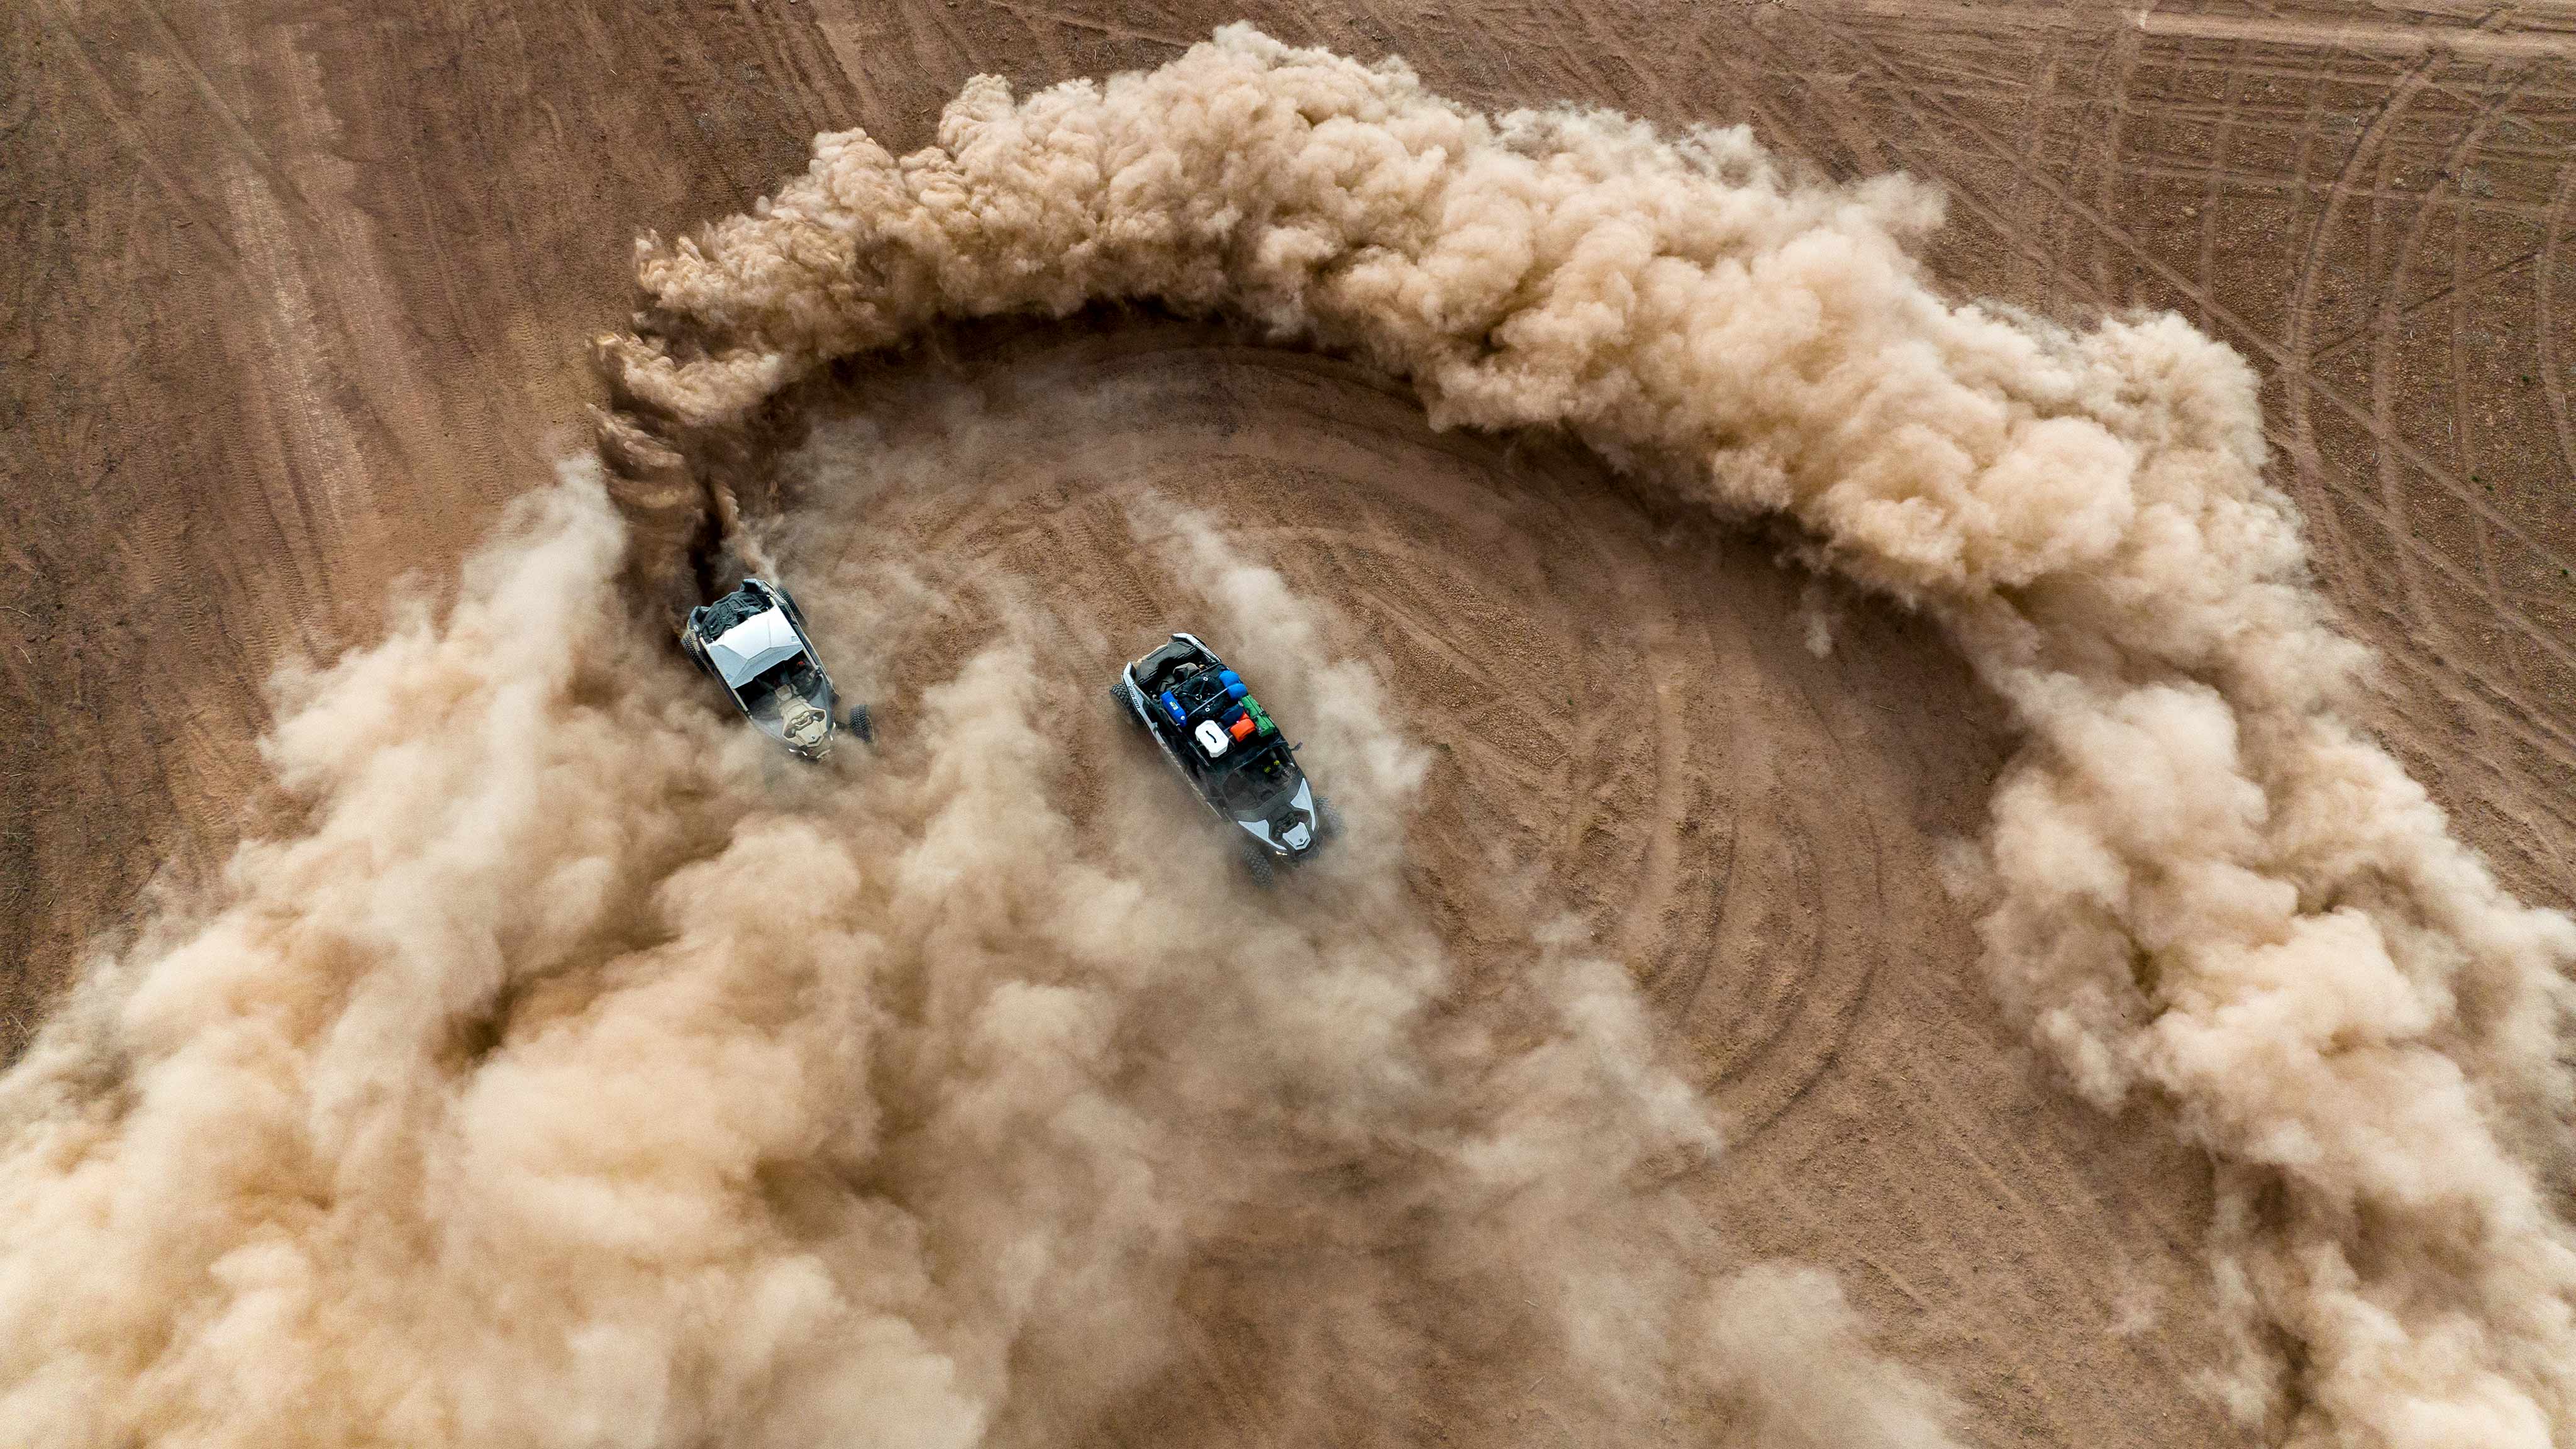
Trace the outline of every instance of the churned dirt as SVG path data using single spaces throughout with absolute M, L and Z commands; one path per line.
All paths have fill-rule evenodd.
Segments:
M 2072 318 L 2133 306 L 2177 309 L 2261 370 L 2277 478 L 2306 511 L 2320 579 L 2384 664 L 2380 730 L 2519 894 L 2566 905 L 2576 840 L 2576 508 L 2576 20 L 2557 7 L 2063 7 L 1897 0 L 1228 7 L 930 1 L 386 8 L 29 0 L 0 19 L 0 177 L 10 252 L 0 478 L 11 514 L 0 575 L 0 1054 L 14 1053 L 94 940 L 131 922 L 156 874 L 183 888 L 212 874 L 262 798 L 263 679 L 280 663 L 370 641 L 406 574 L 432 594 L 503 503 L 586 443 L 583 339 L 625 317 L 630 237 L 741 210 L 800 164 L 815 131 L 861 124 L 900 150 L 974 72 L 1026 86 L 1161 61 L 1227 19 L 1360 56 L 1401 52 L 1436 89 L 1476 105 L 1599 103 L 1672 124 L 1749 122 L 1767 144 L 1836 177 L 1905 169 L 1951 192 L 1932 263 L 1953 289 Z M 1108 662 L 1149 644 L 1166 621 L 1126 549 L 1139 502 L 1207 509 L 1358 634 L 1435 763 L 1412 834 L 1414 883 L 1469 963 L 1496 861 L 1536 871 L 1641 982 L 1668 1040 L 1729 1118 L 1732 1169 L 1704 1190 L 1734 1243 L 1834 1267 L 1906 1358 L 1965 1400 L 1973 1437 L 2020 1444 L 2222 1443 L 2234 1430 L 2187 1381 L 2220 1351 L 2196 1315 L 2208 1174 L 2192 1153 L 2078 1106 L 1994 1013 L 1935 865 L 1941 842 L 1977 828 L 2001 753 L 1995 713 L 1924 625 L 1778 564 L 1779 542 L 1660 515 L 1571 448 L 1432 431 L 1405 392 L 1343 362 L 1251 348 L 1217 328 L 1100 317 L 1037 329 L 968 329 L 898 366 L 851 378 L 836 403 L 897 452 L 966 428 L 1010 435 L 953 488 L 890 490 L 860 520 L 914 544 L 928 573 L 1008 572 L 1088 603 L 1067 652 Z M 908 679 L 899 656 L 868 683 L 899 711 Z

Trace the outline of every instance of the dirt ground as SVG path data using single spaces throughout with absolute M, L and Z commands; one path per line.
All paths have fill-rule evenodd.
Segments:
M 2517 891 L 2566 905 L 2576 844 L 2576 508 L 2576 18 L 2562 7 L 2055 7 L 1906 0 L 1229 8 L 927 0 L 383 7 L 27 0 L 0 18 L 0 178 L 10 245 L 0 482 L 13 517 L 0 558 L 0 1053 L 13 1052 L 93 939 L 130 921 L 149 881 L 205 879 L 259 798 L 262 679 L 281 661 L 369 640 L 404 575 L 433 590 L 502 503 L 583 443 L 584 341 L 629 307 L 628 240 L 739 210 L 800 164 L 813 132 L 856 124 L 907 147 L 967 75 L 992 70 L 1022 85 L 1158 62 L 1227 19 L 1363 56 L 1401 52 L 1441 91 L 1475 104 L 1600 103 L 1673 124 L 1749 122 L 1768 144 L 1839 177 L 1901 168 L 1947 185 L 1953 217 L 1932 258 L 1951 288 L 2069 317 L 2134 306 L 2178 309 L 2262 370 L 2278 479 L 2306 510 L 2322 582 L 2385 665 L 2379 727 Z M 954 425 L 941 400 L 974 399 L 976 425 L 1060 444 L 1009 452 L 950 492 L 889 497 L 869 522 L 916 539 L 929 568 L 1000 568 L 1098 602 L 1078 649 L 1113 655 L 1160 624 L 1119 560 L 1114 513 L 1142 492 L 1213 506 L 1432 700 L 1408 719 L 1437 756 L 1416 838 L 1418 884 L 1469 959 L 1495 860 L 1533 863 L 1644 982 L 1669 1039 L 1732 1120 L 1731 1168 L 1704 1193 L 1734 1243 L 1834 1267 L 1910 1360 L 1962 1397 L 1979 1441 L 2066 1444 L 2225 1442 L 2232 1431 L 2187 1381 L 2217 1350 L 2196 1310 L 2208 1174 L 2190 1155 L 2079 1107 L 1996 1019 L 1932 864 L 1940 841 L 1976 827 L 1999 755 L 1991 709 L 1918 621 L 1809 587 L 1765 546 L 1625 503 L 1588 458 L 1525 442 L 1432 433 L 1403 393 L 1342 363 L 1245 348 L 1202 328 L 1131 322 L 978 334 L 855 389 L 891 437 Z M 1830 655 L 1803 647 L 1818 610 L 1836 619 Z

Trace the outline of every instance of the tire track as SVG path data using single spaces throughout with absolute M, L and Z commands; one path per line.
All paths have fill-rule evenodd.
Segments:
M 2566 334 L 2558 326 L 2557 269 L 2569 231 L 2569 217 L 2576 214 L 2576 160 L 2567 160 L 2558 166 L 2558 181 L 2546 214 L 2546 228 L 2538 259 L 2533 309 L 2542 387 L 2551 415 L 2562 465 L 2576 478 L 2576 410 L 2571 410 L 2568 379 L 2576 370 L 2562 352 Z

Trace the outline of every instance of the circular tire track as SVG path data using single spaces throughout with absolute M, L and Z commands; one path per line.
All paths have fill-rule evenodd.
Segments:
M 1442 89 L 1486 104 L 1597 101 L 1675 124 L 1752 119 L 1772 144 L 1862 172 L 1903 166 L 1946 181 L 1960 208 L 1935 263 L 1956 288 L 2063 310 L 2174 305 L 2216 327 L 2276 379 L 2274 440 L 2313 523 L 2321 578 L 2390 661 L 2389 733 L 2517 889 L 2563 903 L 2569 878 L 2567 513 L 2570 233 L 2576 198 L 2565 16 L 2240 8 L 1814 3 L 1732 10 L 1654 4 L 1324 11 L 1260 4 L 1137 16 L 1089 0 L 1037 9 L 812 0 L 795 6 L 678 5 L 605 23 L 583 7 L 520 7 L 492 27 L 285 5 L 261 10 L 34 6 L 12 34 L 31 57 L 18 226 L 27 362 L 0 378 L 23 444 L 11 499 L 44 526 L 20 540 L 6 649 L 19 811 L 0 825 L 1 1057 L 14 1052 L 95 931 L 125 921 L 152 866 L 212 876 L 261 778 L 262 680 L 281 656 L 370 638 L 385 583 L 406 569 L 437 577 L 510 493 L 539 478 L 589 392 L 573 341 L 626 306 L 625 237 L 731 211 L 797 160 L 813 130 L 854 123 L 909 147 L 964 76 L 986 70 L 1033 82 L 1154 62 L 1234 17 L 1360 54 L 1405 53 Z M 1544 791 L 1444 763 L 1412 827 L 1419 853 L 1481 828 L 1547 871 L 1490 887 L 1574 903 L 1694 1047 L 1743 1144 L 1712 1194 L 1748 1246 L 1827 1261 L 1972 1402 L 1982 1437 L 2011 1442 L 2208 1442 L 2222 1437 L 2174 1384 L 2208 1363 L 2171 1324 L 2195 1316 L 2199 1282 L 2126 1265 L 2168 1308 L 2123 1366 L 2079 1295 L 2036 1297 L 2017 1280 L 2029 1242 L 2097 1240 L 2105 1254 L 2191 1253 L 2196 1172 L 2068 1115 L 1987 1029 L 1964 938 L 1929 886 L 1924 844 L 1975 816 L 1981 753 L 1942 722 L 1956 699 L 1894 621 L 1864 613 L 1828 662 L 1805 661 L 1758 550 L 1738 548 L 1727 597 L 1665 608 L 1748 607 L 1752 621 L 1647 646 L 1623 623 L 1530 630 L 1653 671 L 1680 657 L 1726 723 L 1685 734 L 1683 769 L 1644 775 L 1631 714 L 1560 706 Z M 886 549 L 938 573 L 927 538 L 981 547 L 1028 514 L 1053 520 L 1005 556 L 1084 596 L 1065 654 L 1092 668 L 1162 621 L 1152 561 L 1123 557 L 1124 513 L 1080 503 L 1129 462 L 1097 450 L 986 466 Z M 1192 361 L 1116 363 L 1142 402 L 1108 436 L 1188 426 L 1155 467 L 1223 456 L 1232 431 L 1302 438 L 1372 410 L 1375 385 L 1329 366 L 1163 338 Z M 1846 862 L 1782 860 L 1764 779 L 1798 796 L 1858 797 L 1884 863 L 1876 977 L 1856 991 L 1816 894 L 1857 878 Z M 964 605 L 901 620 L 909 594 L 876 610 L 835 602 L 836 668 L 878 671 L 859 624 L 892 641 L 874 697 L 895 701 L 984 625 Z M 1355 503 L 1317 523 L 1227 524 L 1299 579 L 1425 567 Z M 1506 445 L 1430 436 L 1399 407 L 1374 426 L 1380 463 L 1503 476 L 1533 529 L 1540 467 Z M 1733 668 L 1807 679 L 1838 751 L 1755 767 L 1755 696 L 1715 689 Z M 2436 202 L 2421 177 L 2509 87 L 2407 267 L 2391 244 Z M 2449 320 L 2383 355 L 2367 339 L 2446 284 L 2459 287 Z M 2067 1200 L 2063 1223 L 1995 1215 L 1969 1147 L 2023 1198 Z M 306 412 L 314 399 L 377 417 L 352 447 Z M 224 198 L 284 178 L 297 227 Z M 1496 799 L 1581 802 L 1525 832 Z M 1312 471 L 1355 499 L 1381 488 L 1338 462 Z M 2407 458 L 2398 513 L 2381 496 L 2380 453 Z M 2523 269 L 2461 271 L 2459 236 Z M 802 565 L 869 541 L 849 532 L 791 554 Z M 1479 556 L 1451 575 L 1544 579 Z M 1631 785 L 1682 824 L 1630 817 Z M 1388 609 L 1336 601 L 1354 632 Z M 2052 60 L 2090 47 L 2086 86 Z M 1472 960 L 1474 912 L 1448 922 Z M 2391 593 L 2391 562 L 2429 587 Z M 1755 636 L 1776 660 L 1725 654 Z
M 1252 348 L 1193 324 L 1134 323 L 954 333 L 933 352 L 804 398 L 822 444 L 781 470 L 778 548 L 835 656 L 874 657 L 884 698 L 914 698 L 1010 621 L 1081 732 L 1061 801 L 1102 830 L 1182 826 L 1190 807 L 1142 751 L 1123 751 L 1097 683 L 1163 631 L 1207 618 L 1165 529 L 1176 511 L 1205 516 L 1237 557 L 1274 568 L 1325 616 L 1328 652 L 1367 660 L 1430 769 L 1405 821 L 1407 878 L 1454 961 L 1453 1010 L 1508 996 L 1535 923 L 1565 912 L 1640 984 L 1667 1060 L 1706 1091 L 1728 1125 L 1729 1156 L 1691 1186 L 1735 1249 L 1833 1266 L 1907 1359 L 1925 1363 L 2001 1436 L 2078 1443 L 2233 1442 L 2231 1430 L 2185 1378 L 2223 1353 L 2198 1315 L 2150 1334 L 2120 1329 L 2142 1302 L 2188 1304 L 2202 1294 L 2207 1170 L 2196 1156 L 2077 1106 L 1994 1012 L 1964 921 L 1938 884 L 1939 843 L 1978 828 L 2001 752 L 1992 711 L 1931 627 L 1865 600 L 1827 595 L 1837 622 L 1828 656 L 1805 647 L 1809 581 L 1768 547 L 1642 497 L 1586 454 L 1549 439 L 1434 433 L 1401 387 L 1332 359 Z M 1264 1368 L 1222 1345 L 1223 1303 L 1268 1272 L 1256 1232 L 1210 1292 L 1203 1373 L 1259 1402 Z M 1242 659 L 1295 731 L 1302 709 L 1258 658 Z M 873 605 L 857 595 L 888 586 L 912 592 Z M 1306 757 L 1329 794 L 1334 761 Z M 2139 1417 L 2138 1384 L 2164 1384 Z M 1389 808 L 1343 795 L 1345 814 Z
M 831 496 L 844 479 L 786 480 L 808 508 L 781 546 L 791 571 L 810 557 L 901 567 L 952 607 L 909 639 L 841 651 L 885 658 L 891 697 L 912 697 L 1008 610 L 1038 604 L 1067 653 L 1040 668 L 1101 678 L 1168 627 L 1208 628 L 1134 509 L 1200 510 L 1245 559 L 1275 568 L 1328 618 L 1334 652 L 1368 660 L 1431 769 L 1408 832 L 1408 857 L 1436 915 L 1473 951 L 1524 940 L 1531 910 L 1571 912 L 1595 948 L 1628 964 L 1740 1136 L 1770 1119 L 1828 1067 L 1872 974 L 1900 937 L 1882 916 L 1881 792 L 1848 789 L 1862 777 L 1818 696 L 1844 672 L 1799 645 L 1799 576 L 1755 544 L 1649 513 L 1592 459 L 1553 443 L 1433 434 L 1407 395 L 1338 362 L 1219 343 L 1189 328 L 1142 328 L 1106 337 L 1006 338 L 958 361 L 869 383 L 841 404 L 880 452 L 855 466 L 906 480 L 860 486 L 855 508 Z M 1923 726 L 1962 741 L 1982 741 L 1983 707 L 1953 669 L 1948 704 Z M 1893 713 L 1912 706 L 1891 691 L 1861 706 Z M 1310 761 L 1330 792 L 1330 761 Z

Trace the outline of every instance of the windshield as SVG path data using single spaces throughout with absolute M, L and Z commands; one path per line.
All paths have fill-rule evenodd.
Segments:
M 1294 786 L 1295 774 L 1286 750 L 1276 742 L 1218 776 L 1214 783 L 1217 797 L 1229 811 L 1239 816 L 1260 814 L 1285 791 Z

